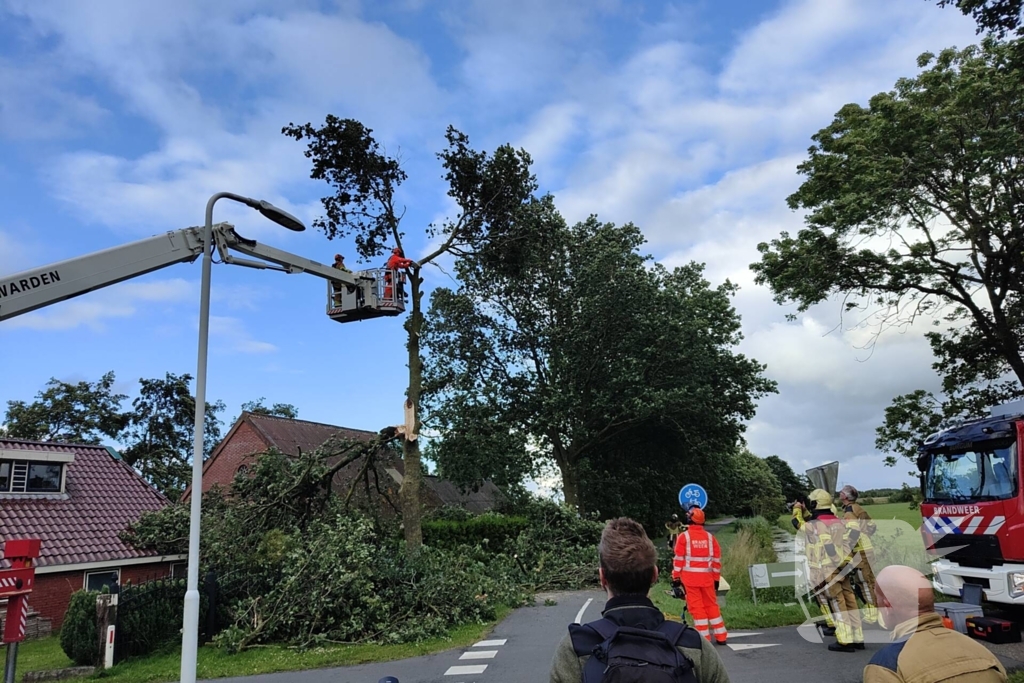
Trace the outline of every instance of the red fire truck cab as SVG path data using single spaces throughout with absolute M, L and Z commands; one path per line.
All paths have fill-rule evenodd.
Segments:
M 947 595 L 959 596 L 964 584 L 981 585 L 986 599 L 992 602 L 1024 605 L 1024 488 L 1020 461 L 1024 438 L 1024 400 L 992 409 L 989 417 L 968 421 L 929 436 L 919 447 L 918 466 L 923 494 L 921 531 L 927 550 L 935 555 L 933 581 L 936 589 Z

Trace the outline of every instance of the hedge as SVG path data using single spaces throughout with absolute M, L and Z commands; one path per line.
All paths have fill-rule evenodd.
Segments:
M 422 528 L 424 543 L 432 547 L 452 549 L 462 545 L 480 545 L 495 552 L 499 552 L 509 547 L 530 524 L 526 517 L 516 516 L 504 516 L 496 514 L 485 514 L 465 521 L 439 520 L 423 521 Z

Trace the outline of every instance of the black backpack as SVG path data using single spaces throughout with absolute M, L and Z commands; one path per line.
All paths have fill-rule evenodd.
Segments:
M 568 627 L 576 656 L 591 656 L 584 666 L 582 683 L 698 683 L 692 663 L 677 647 L 700 649 L 702 636 L 685 624 L 665 620 L 656 631 L 620 626 L 605 618 L 583 625 L 573 624 Z

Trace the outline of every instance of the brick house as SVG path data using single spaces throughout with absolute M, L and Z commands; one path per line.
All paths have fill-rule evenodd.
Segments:
M 186 556 L 182 555 L 160 556 L 130 548 L 117 535 L 146 511 L 159 510 L 170 502 L 121 459 L 117 451 L 101 446 L 0 439 L 0 540 L 37 537 L 42 540 L 41 555 L 36 564 L 36 586 L 29 599 L 30 612 L 37 615 L 37 620 L 48 621 L 54 632 L 60 628 L 72 593 L 84 589 L 100 590 L 104 585 L 134 583 L 184 572 Z M 0 568 L 10 565 L 0 559 Z M 0 613 L 6 610 L 0 602 Z
M 244 410 L 224 438 L 214 449 L 204 465 L 202 485 L 205 494 L 215 485 L 227 490 L 238 473 L 243 472 L 254 463 L 257 455 L 273 448 L 284 454 L 293 456 L 316 449 L 333 437 L 368 442 L 377 437 L 378 433 L 321 423 L 250 413 Z M 492 482 L 486 481 L 477 491 L 464 493 L 452 483 L 429 474 L 424 479 L 423 496 L 424 506 L 427 510 L 447 505 L 464 507 L 475 514 L 494 509 L 504 500 L 503 494 Z M 397 513 L 398 492 L 404 473 L 404 464 L 400 458 L 381 461 L 372 473 L 374 487 L 381 492 L 376 501 L 382 511 L 390 514 Z M 333 488 L 343 494 L 347 492 L 360 467 L 358 462 L 347 466 L 334 477 Z M 187 488 L 181 500 L 189 500 L 190 492 Z

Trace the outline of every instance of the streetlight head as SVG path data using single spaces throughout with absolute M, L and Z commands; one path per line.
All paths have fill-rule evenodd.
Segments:
M 287 212 L 266 201 L 260 200 L 254 207 L 265 217 L 288 229 L 298 232 L 304 231 L 306 227 L 300 220 Z

